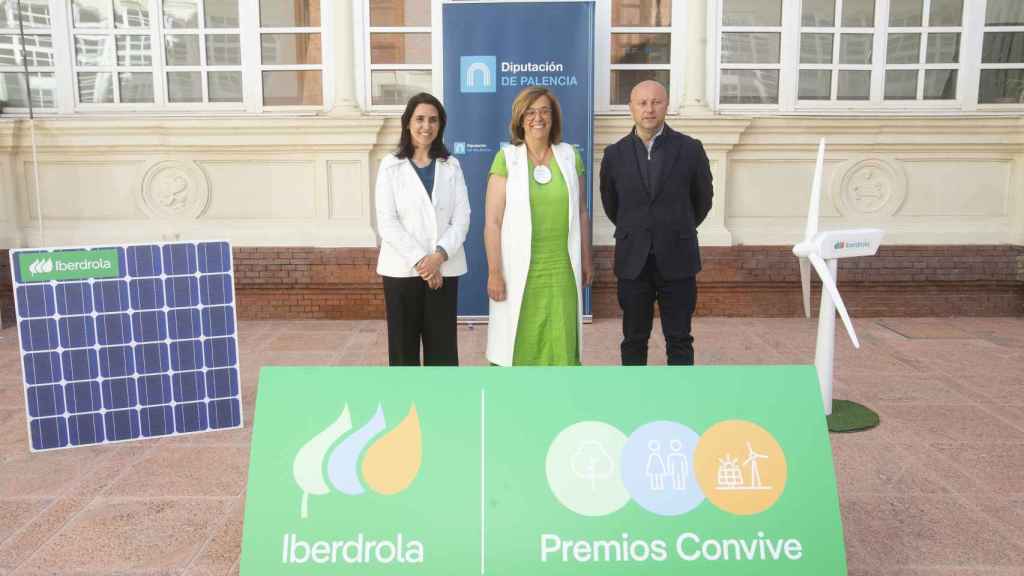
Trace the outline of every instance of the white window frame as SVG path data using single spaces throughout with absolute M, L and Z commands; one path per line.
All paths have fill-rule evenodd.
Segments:
M 986 0 L 964 0 L 963 15 L 960 27 L 927 27 L 931 0 L 924 0 L 925 16 L 921 27 L 889 27 L 890 0 L 875 0 L 875 28 L 844 28 L 838 18 L 842 15 L 837 5 L 837 20 L 832 27 L 803 27 L 801 20 L 801 0 L 782 0 L 782 34 L 779 104 L 724 104 L 720 102 L 721 70 L 732 68 L 751 68 L 751 65 L 730 65 L 721 63 L 721 41 L 723 32 L 738 31 L 753 32 L 761 30 L 755 27 L 734 28 L 722 25 L 724 0 L 713 0 L 709 15 L 709 51 L 707 76 L 709 100 L 715 110 L 724 114 L 839 114 L 874 115 L 887 113 L 940 115 L 979 111 L 1020 113 L 1024 106 L 1015 104 L 977 104 L 980 68 L 1021 68 L 1020 64 L 1003 64 L 981 65 L 980 60 Z M 873 33 L 873 56 L 871 66 L 836 64 L 800 65 L 800 34 L 814 32 L 833 33 L 834 61 L 838 61 L 839 33 Z M 832 69 L 833 88 L 838 80 L 838 69 L 872 69 L 871 92 L 868 100 L 798 100 L 799 69 Z M 886 68 L 919 70 L 918 95 L 923 89 L 924 69 L 954 68 L 958 70 L 957 97 L 951 100 L 884 100 L 884 81 Z M 912 32 L 921 34 L 921 58 L 918 64 L 886 65 L 888 33 L 890 33 Z M 961 33 L 959 62 L 955 64 L 929 64 L 925 62 L 928 33 L 957 32 Z M 988 27 L 989 32 L 1005 28 L 1020 29 L 1024 27 Z M 756 65 L 758 69 L 770 69 L 771 65 Z
M 261 28 L 259 21 L 259 0 L 239 0 L 239 28 L 205 28 L 205 21 L 196 29 L 164 29 L 162 19 L 162 0 L 148 0 L 150 11 L 150 27 L 136 29 L 96 28 L 96 34 L 109 35 L 137 34 L 149 35 L 153 52 L 151 67 L 111 66 L 117 84 L 116 72 L 135 69 L 153 74 L 154 103 L 141 104 L 99 104 L 79 103 L 77 72 L 82 68 L 75 64 L 74 30 L 71 0 L 49 0 L 55 65 L 53 69 L 56 86 L 56 108 L 36 109 L 40 116 L 96 116 L 128 114 L 163 116 L 195 116 L 207 114 L 230 115 L 260 114 L 307 115 L 329 111 L 333 105 L 335 88 L 332 22 L 334 0 L 320 0 L 321 27 Z M 241 48 L 241 65 L 209 66 L 202 58 L 199 66 L 167 68 L 163 40 L 166 34 L 198 33 L 201 53 L 206 54 L 206 36 L 239 33 Z M 168 103 L 166 73 L 176 71 L 201 71 L 205 101 L 208 97 L 206 72 L 242 71 L 243 91 L 241 102 L 217 103 Z M 322 105 L 263 106 L 262 72 L 271 70 L 320 70 L 322 86 Z M 317 33 L 321 35 L 321 64 L 305 65 L 262 65 L 260 33 Z M 27 108 L 5 108 L 3 116 L 27 116 Z M 197 18 L 203 18 L 204 5 L 198 0 L 200 6 Z
M 688 33 L 688 2 L 705 0 L 672 0 L 671 26 L 667 27 L 611 27 L 611 0 L 567 0 L 595 3 L 595 24 L 594 95 L 595 113 L 601 115 L 628 115 L 628 105 L 610 105 L 610 81 L 612 69 L 670 69 L 669 111 L 678 110 L 684 103 Z M 444 85 L 442 5 L 449 4 L 483 3 L 504 0 L 422 0 L 431 2 L 431 27 L 373 28 L 373 32 L 431 32 L 431 65 L 370 65 L 370 50 L 369 0 L 353 0 L 352 5 L 354 26 L 358 29 L 354 35 L 357 70 L 356 84 L 357 100 L 361 109 L 369 114 L 400 115 L 404 109 L 404 105 L 388 105 L 372 104 L 371 73 L 373 69 L 432 69 L 432 93 L 443 102 Z M 625 64 L 611 65 L 611 32 L 648 33 L 664 33 L 667 29 L 671 35 L 670 63 L 661 65 Z M 521 2 L 544 2 L 548 0 L 515 0 Z

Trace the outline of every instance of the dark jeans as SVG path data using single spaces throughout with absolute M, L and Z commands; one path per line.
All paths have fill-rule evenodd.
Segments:
M 394 366 L 420 366 L 420 345 L 422 340 L 424 366 L 458 366 L 458 357 L 456 321 L 458 277 L 445 277 L 442 287 L 432 291 L 420 277 L 400 278 L 384 276 L 383 279 L 388 337 L 389 365 Z
M 654 302 L 658 301 L 663 333 L 666 341 L 667 361 L 668 365 L 694 365 L 693 339 L 691 332 L 691 320 L 695 309 L 697 292 L 695 276 L 667 281 L 660 275 L 655 262 L 655 256 L 651 254 L 637 279 L 618 279 L 618 300 L 623 313 L 623 340 L 620 348 L 623 365 L 647 365 L 648 345 L 653 323 Z

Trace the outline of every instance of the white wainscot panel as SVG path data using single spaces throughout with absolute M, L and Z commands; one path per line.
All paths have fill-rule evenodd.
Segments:
M 205 219 L 309 219 L 316 217 L 316 185 L 315 162 L 311 161 L 205 161 L 200 163 L 210 182 L 210 204 L 203 217 Z
M 899 216 L 1006 217 L 1007 211 L 1011 165 L 1011 161 L 958 159 L 903 160 L 908 178 L 909 191 Z
M 369 221 L 369 200 L 370 188 L 364 177 L 367 173 L 361 160 L 332 160 L 327 162 L 329 194 L 329 218 L 335 220 Z
M 140 178 L 141 161 L 53 161 L 41 160 L 39 166 L 39 181 L 41 192 L 39 199 L 45 221 L 136 219 L 142 217 L 142 213 L 136 201 L 136 192 Z M 31 220 L 38 220 L 36 189 L 32 163 L 24 160 L 20 167 L 23 180 L 21 205 Z
M 720 195 L 716 187 L 716 200 L 725 196 L 727 216 L 731 218 L 777 218 L 781 217 L 806 218 L 815 166 L 815 159 L 802 160 L 742 159 L 730 159 L 728 166 L 728 193 Z M 837 162 L 826 162 L 822 182 L 821 216 L 825 217 L 838 216 L 831 200 L 830 187 L 832 169 Z

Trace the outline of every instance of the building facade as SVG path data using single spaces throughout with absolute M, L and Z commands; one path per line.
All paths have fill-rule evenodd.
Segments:
M 372 194 L 377 162 L 398 143 L 400 110 L 407 97 L 421 90 L 442 94 L 442 10 L 442 0 L 0 0 L 0 249 L 219 238 L 234 242 L 240 316 L 252 318 L 346 318 L 383 317 L 382 289 L 373 271 L 377 247 Z M 854 315 L 1024 314 L 1024 3 L 1020 0 L 595 0 L 595 168 L 604 149 L 632 128 L 626 105 L 632 84 L 653 77 L 670 87 L 670 125 L 705 142 L 715 178 L 715 207 L 699 231 L 703 250 L 700 313 L 725 315 L 793 315 L 800 311 L 798 268 L 789 248 L 802 233 L 818 138 L 829 139 L 823 191 L 822 228 L 879 226 L 888 232 L 879 256 L 841 263 L 839 283 Z M 611 227 L 597 204 L 594 215 L 598 275 L 594 289 L 594 316 L 616 314 L 611 258 Z M 0 301 L 9 322 L 11 298 L 8 272 L 0 269 Z M 33 105 L 34 129 L 27 120 L 29 91 Z M 483 194 L 484 183 L 471 184 L 471 194 Z

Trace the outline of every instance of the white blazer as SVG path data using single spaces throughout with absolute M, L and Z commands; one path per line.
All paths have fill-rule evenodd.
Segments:
M 382 159 L 377 176 L 375 194 L 377 227 L 381 240 L 377 269 L 378 275 L 393 277 L 418 277 L 414 265 L 425 256 L 432 254 L 439 245 L 448 253 L 448 260 L 442 264 L 440 270 L 443 276 L 459 276 L 468 272 L 463 243 L 470 227 L 470 207 L 466 184 L 458 160 L 452 155 L 446 161 L 438 158 L 435 163 L 433 193 L 429 196 L 409 159 L 400 159 L 393 154 Z
M 501 232 L 501 246 L 503 273 L 506 283 L 506 299 L 500 303 L 490 299 L 487 349 L 486 355 L 489 361 L 500 366 L 512 366 L 517 327 L 531 259 L 532 227 L 529 186 L 528 161 L 525 145 L 508 146 L 503 149 L 508 170 L 505 207 Z M 576 168 L 576 154 L 572 145 L 562 143 L 552 146 L 559 169 L 566 181 L 569 197 L 569 215 L 568 248 L 577 290 L 577 328 L 579 352 L 582 360 L 582 311 L 581 238 L 579 214 L 579 179 Z

